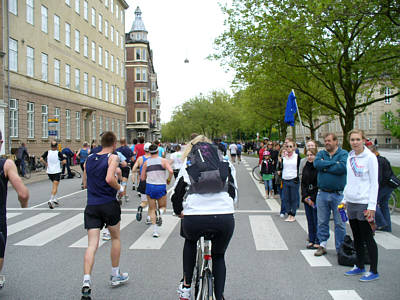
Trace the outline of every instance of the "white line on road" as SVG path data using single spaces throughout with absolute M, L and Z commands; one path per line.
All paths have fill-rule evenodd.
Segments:
M 391 215 L 391 222 L 397 224 L 395 225 L 399 225 L 400 227 L 400 215 Z
M 26 219 L 25 219 L 12 225 L 8 226 L 8 236 L 12 235 L 25 229 L 40 223 L 56 216 L 60 214 L 58 213 L 41 213 Z
M 133 221 L 136 217 L 136 215 L 132 214 L 123 214 L 121 215 L 121 219 L 120 230 L 122 230 L 123 229 Z M 87 248 L 88 244 L 88 240 L 87 235 L 86 235 L 73 244 L 68 247 L 77 248 Z M 100 247 L 107 241 L 100 239 L 98 248 L 99 247 Z
M 307 220 L 305 215 L 296 215 L 296 219 L 297 221 L 304 230 L 307 234 L 308 232 L 308 227 Z M 330 230 L 330 237 L 327 242 L 327 249 L 335 249 L 335 247 L 334 234 L 332 230 Z
M 331 295 L 334 300 L 362 300 L 362 299 L 357 293 L 355 290 L 329 290 L 330 295 Z
M 69 197 L 70 196 L 74 195 L 78 193 L 80 193 L 84 191 L 87 191 L 85 190 L 80 190 L 75 192 L 62 196 L 57 198 L 58 200 Z M 43 205 L 48 203 L 49 200 L 48 200 L 44 202 L 31 207 L 29 208 L 35 208 Z
M 289 250 L 286 244 L 273 221 L 271 216 L 266 216 L 250 215 L 249 218 L 252 232 L 256 248 L 256 250 L 260 251 L 275 250 Z
M 13 213 L 7 212 L 6 217 L 7 215 L 7 219 L 10 219 L 17 216 L 23 214 L 21 213 Z
M 388 232 L 384 232 L 376 231 L 374 237 L 376 242 L 380 245 L 386 249 L 400 249 L 400 239 L 392 234 Z
M 265 201 L 272 212 L 280 212 L 280 204 L 274 199 L 266 199 Z M 264 184 L 260 184 L 258 181 L 253 178 L 252 173 L 249 173 L 251 178 L 258 189 L 263 198 L 264 198 L 265 194 L 265 188 Z
M 304 257 L 311 267 L 328 267 L 332 266 L 330 262 L 328 261 L 326 257 L 322 256 L 318 257 L 314 256 L 315 250 L 300 250 L 301 253 Z
M 249 171 L 252 171 L 252 168 L 248 167 L 245 168 Z
M 83 213 L 80 213 L 62 222 L 26 239 L 15 244 L 15 245 L 30 246 L 42 246 L 55 239 L 63 235 L 77 227 L 83 224 Z
M 136 242 L 129 247 L 129 249 L 142 250 L 150 249 L 154 249 L 159 250 L 163 245 L 166 241 L 176 226 L 179 221 L 179 218 L 167 215 L 162 215 L 163 222 L 162 226 L 158 228 L 160 236 L 159 238 L 153 238 L 152 235 L 153 230 L 152 226 L 145 231 L 136 241 Z

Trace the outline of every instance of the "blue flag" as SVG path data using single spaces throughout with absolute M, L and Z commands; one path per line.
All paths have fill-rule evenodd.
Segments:
M 287 106 L 286 106 L 284 122 L 290 125 L 290 126 L 294 126 L 295 119 L 295 115 L 297 111 L 297 109 L 296 98 L 292 90 L 292 92 L 289 95 L 287 102 Z

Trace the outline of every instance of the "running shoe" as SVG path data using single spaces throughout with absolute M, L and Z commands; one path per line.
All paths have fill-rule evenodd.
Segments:
M 90 297 L 91 293 L 90 282 L 89 280 L 85 280 L 83 283 L 82 290 L 82 296 L 81 300 L 89 300 L 92 298 Z
M 158 232 L 157 231 L 153 231 L 153 235 L 152 233 L 153 238 L 158 238 L 160 236 Z
M 54 208 L 52 200 L 49 200 L 48 203 L 49 208 L 52 209 Z
M 355 264 L 354 267 L 349 271 L 348 271 L 343 275 L 347 276 L 360 275 L 364 275 L 365 271 L 364 267 L 363 269 L 358 268 Z
M 135 185 L 133 185 L 132 188 L 132 190 L 135 190 Z
M 140 198 L 141 197 L 141 193 L 139 193 L 136 195 Z
M 111 238 L 110 233 L 106 232 L 103 232 L 102 235 L 102 240 L 103 240 L 107 241 L 112 239 Z
M 129 280 L 129 276 L 128 273 L 122 273 L 117 276 L 110 276 L 110 285 L 113 287 L 118 286 L 128 281 Z
M 147 225 L 151 225 L 152 223 L 151 224 L 151 220 L 150 216 L 147 216 L 146 221 L 145 225 L 146 224 Z
M 183 286 L 183 282 L 181 282 L 177 290 L 178 295 L 180 300 L 190 300 L 191 298 L 191 288 L 189 287 L 185 287 Z
M 0 275 L 0 289 L 2 289 L 4 287 L 5 283 L 5 275 Z
M 59 203 L 57 198 L 55 197 L 53 200 L 53 204 L 57 206 L 59 206 Z
M 360 278 L 360 281 L 364 282 L 368 282 L 372 281 L 377 280 L 379 279 L 379 275 L 377 272 L 376 274 L 371 272 L 368 272 Z
M 162 219 L 161 214 L 159 209 L 156 209 L 156 224 L 159 226 L 163 225 L 162 224 Z
M 139 206 L 137 210 L 136 219 L 137 221 L 141 221 L 142 217 L 142 215 L 143 207 Z

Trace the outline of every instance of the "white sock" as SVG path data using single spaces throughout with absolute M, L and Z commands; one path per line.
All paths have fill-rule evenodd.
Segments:
M 163 208 L 159 210 L 160 212 L 160 216 L 162 216 L 165 212 L 165 210 L 167 209 Z
M 91 280 L 91 275 L 89 274 L 84 274 L 83 282 L 88 281 L 90 282 Z
M 103 233 L 110 234 L 108 228 L 105 228 Z
M 151 226 L 153 226 L 153 232 L 157 232 L 157 225 L 155 224 Z
M 112 267 L 112 270 L 111 275 L 114 276 L 118 276 L 120 274 L 120 270 L 119 266 L 117 267 Z
M 54 199 L 54 195 L 51 194 L 50 200 L 53 201 Z

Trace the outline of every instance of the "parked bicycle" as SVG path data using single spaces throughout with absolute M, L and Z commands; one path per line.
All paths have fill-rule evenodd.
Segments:
M 389 208 L 391 215 L 394 212 L 397 204 L 398 198 L 400 194 L 400 187 L 398 188 L 393 190 L 393 191 L 389 200 Z M 400 175 L 398 175 L 397 178 L 400 179 Z
M 260 166 L 258 165 L 254 167 L 252 171 L 252 175 L 255 180 L 257 180 L 257 181 L 262 183 L 263 182 L 261 174 Z
M 70 170 L 71 172 L 72 177 L 68 177 L 68 174 L 61 174 L 61 179 L 72 178 L 81 178 L 82 176 L 82 174 L 78 171 L 75 170 L 71 168 Z
M 38 172 L 42 171 L 46 169 L 45 165 L 36 157 L 34 155 L 29 157 L 29 166 L 32 172 L 33 171 Z

